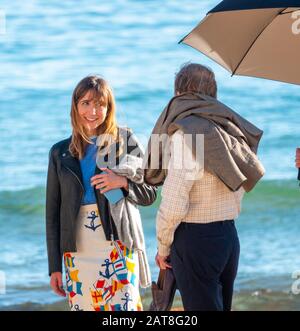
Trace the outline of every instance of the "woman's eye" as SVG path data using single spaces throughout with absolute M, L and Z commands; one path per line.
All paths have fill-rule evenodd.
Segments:
M 86 105 L 90 104 L 86 101 L 82 102 L 82 105 Z

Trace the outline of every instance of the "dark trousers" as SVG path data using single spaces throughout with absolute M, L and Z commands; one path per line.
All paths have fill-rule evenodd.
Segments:
M 234 282 L 237 272 L 240 248 L 239 240 L 233 219 L 227 221 L 215 222 L 206 224 L 181 223 L 175 232 L 174 239 L 171 249 L 171 263 L 179 290 L 182 298 L 184 309 L 187 311 L 227 311 L 231 310 Z

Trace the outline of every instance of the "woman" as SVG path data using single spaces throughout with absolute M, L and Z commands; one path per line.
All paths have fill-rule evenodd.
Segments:
M 111 89 L 105 80 L 97 76 L 88 76 L 80 81 L 73 92 L 71 112 L 72 135 L 67 139 L 61 141 L 52 146 L 49 155 L 49 163 L 47 181 L 46 208 L 46 228 L 50 283 L 55 293 L 62 296 L 66 296 L 62 281 L 62 260 L 64 260 L 66 275 L 66 286 L 71 310 L 142 310 L 142 306 L 139 293 L 139 261 L 135 251 L 127 247 L 120 241 L 110 212 L 112 205 L 108 199 L 108 192 L 120 192 L 125 200 L 133 204 L 134 208 L 138 205 L 150 205 L 156 200 L 156 189 L 143 183 L 137 184 L 125 176 L 114 173 L 111 169 L 103 168 L 99 169 L 96 165 L 96 160 L 101 151 L 106 151 L 106 159 L 110 158 L 110 146 L 119 146 L 114 162 L 118 164 L 123 150 L 133 136 L 130 130 L 118 127 L 116 121 L 114 96 Z M 136 146 L 131 147 L 140 148 L 136 140 Z M 110 137 L 110 140 L 102 137 Z
M 262 132 L 246 120 L 217 100 L 217 86 L 214 74 L 210 69 L 198 64 L 187 64 L 182 67 L 175 79 L 175 96 L 164 110 L 151 133 L 171 137 L 170 158 L 167 169 L 156 169 L 149 166 L 145 174 L 145 182 L 154 185 L 163 185 L 161 194 L 162 198 L 156 221 L 158 248 L 156 262 L 160 269 L 172 268 L 181 294 L 185 310 L 230 310 L 231 306 L 234 282 L 237 272 L 239 256 L 239 241 L 234 222 L 240 212 L 244 191 L 250 191 L 263 175 L 264 169 L 255 155 Z M 149 149 L 145 164 L 154 159 L 151 155 L 155 149 Z

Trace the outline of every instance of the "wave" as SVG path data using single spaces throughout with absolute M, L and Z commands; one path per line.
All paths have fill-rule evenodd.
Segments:
M 45 201 L 45 187 L 39 186 L 35 187 L 26 189 L 11 191 L 0 191 L 0 214 L 7 214 L 36 215 L 44 213 Z
M 259 182 L 253 191 L 245 195 L 245 200 L 246 204 L 251 205 L 260 206 L 281 208 L 288 209 L 292 207 L 299 207 L 299 203 L 300 193 L 299 183 L 295 180 L 266 180 Z
M 245 195 L 245 200 L 246 204 L 264 204 L 273 205 L 277 207 L 287 208 L 299 205 L 300 191 L 298 182 L 294 180 L 263 180 L 257 185 L 255 189 L 248 194 Z M 45 186 L 38 186 L 33 188 L 11 191 L 0 191 L 0 212 L 6 212 L 18 214 L 41 214 L 44 212 L 45 204 Z M 158 197 L 153 205 L 142 209 L 145 216 L 151 214 L 151 209 L 157 209 L 161 200 L 160 191 L 159 191 Z

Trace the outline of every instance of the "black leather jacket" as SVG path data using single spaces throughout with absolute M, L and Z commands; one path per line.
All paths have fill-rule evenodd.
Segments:
M 62 257 L 64 252 L 76 252 L 76 220 L 81 204 L 82 199 L 84 192 L 84 187 L 82 181 L 82 175 L 79 160 L 71 155 L 69 151 L 69 147 L 71 140 L 71 136 L 69 138 L 61 141 L 52 146 L 49 155 L 49 162 L 47 179 L 46 198 L 46 232 L 49 270 L 49 276 L 53 272 L 62 271 Z M 145 206 L 150 205 L 155 201 L 157 188 L 146 184 L 137 184 L 128 180 L 129 191 L 123 190 L 125 197 L 135 204 Z M 116 239 L 118 238 L 113 220 L 110 213 L 107 199 L 100 191 L 95 189 L 96 198 L 103 229 L 107 240 Z M 95 174 L 102 172 L 96 167 Z

